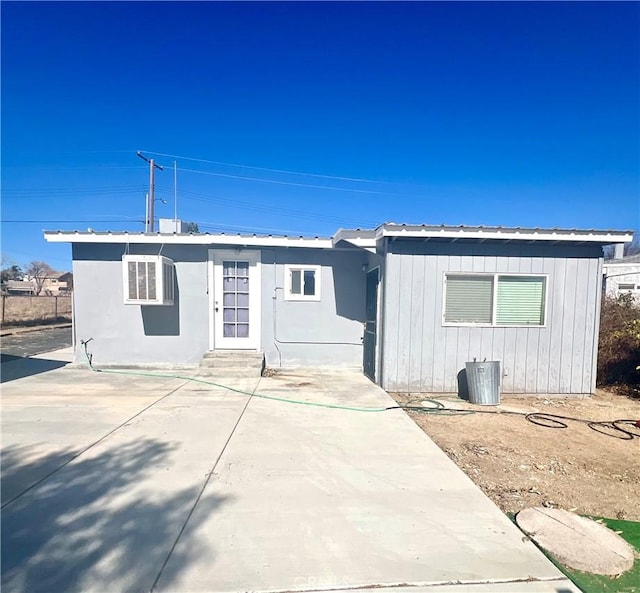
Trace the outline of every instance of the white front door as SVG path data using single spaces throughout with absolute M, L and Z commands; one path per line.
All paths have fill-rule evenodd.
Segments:
M 260 310 L 260 252 L 255 250 L 238 250 L 210 250 L 210 278 L 214 286 L 210 286 L 211 326 L 211 349 L 260 349 L 260 325 L 261 321 Z

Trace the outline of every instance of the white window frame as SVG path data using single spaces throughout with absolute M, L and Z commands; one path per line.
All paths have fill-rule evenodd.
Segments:
M 320 265 L 292 264 L 285 264 L 284 269 L 285 278 L 284 297 L 286 301 L 321 301 L 321 274 L 322 268 Z M 315 280 L 315 291 L 313 295 L 296 294 L 292 294 L 292 271 L 300 271 L 302 281 L 301 290 L 304 292 L 303 282 L 304 272 L 310 271 L 314 272 Z
M 473 272 L 464 272 L 448 271 L 443 273 L 442 326 L 449 327 L 479 327 L 502 328 L 543 328 L 547 327 L 548 311 L 549 274 L 541 273 L 495 272 L 497 273 Z M 497 312 L 498 281 L 499 277 L 529 277 L 544 278 L 544 289 L 543 298 L 544 302 L 543 319 L 543 324 L 496 324 Z M 457 322 L 452 322 L 446 321 L 446 304 L 447 276 L 484 276 L 493 278 L 492 295 L 492 306 L 491 323 Z
M 159 305 L 170 306 L 174 304 L 176 279 L 175 278 L 174 262 L 170 259 L 162 256 L 154 255 L 129 255 L 122 256 L 123 290 L 123 301 L 125 305 Z M 156 295 L 156 299 L 133 299 L 129 298 L 129 278 L 128 269 L 130 263 L 151 263 L 156 263 L 155 291 Z

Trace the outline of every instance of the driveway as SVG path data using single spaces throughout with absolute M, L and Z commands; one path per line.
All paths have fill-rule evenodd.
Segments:
M 48 327 L 44 326 L 38 329 L 16 328 L 9 328 L 2 330 L 3 334 L 0 343 L 1 352 L 0 357 L 0 379 L 2 383 L 38 373 L 49 371 L 64 365 L 59 361 L 50 360 L 45 357 L 32 358 L 36 355 L 70 346 L 72 342 L 72 330 L 70 325 L 66 327 Z
M 72 342 L 72 329 L 70 323 L 66 326 L 62 327 L 54 327 L 42 326 L 38 328 L 10 328 L 2 330 L 2 340 L 0 346 L 3 356 L 31 356 L 42 353 L 69 347 Z
M 2 398 L 2 592 L 174 592 L 307 591 L 391 587 L 397 593 L 425 591 L 570 592 L 578 591 L 402 411 L 362 412 L 286 403 L 174 378 L 99 373 L 66 367 L 5 383 Z M 245 392 L 330 405 L 384 408 L 395 402 L 356 371 L 308 370 L 280 373 L 272 377 L 226 381 L 228 385 Z M 68 351 L 46 357 L 65 360 Z

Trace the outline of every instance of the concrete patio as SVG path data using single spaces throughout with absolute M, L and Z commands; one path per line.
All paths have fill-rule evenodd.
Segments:
M 2 401 L 2 591 L 11 593 L 60 592 L 214 592 L 350 590 L 375 586 L 401 593 L 424 591 L 477 591 L 551 593 L 578 591 L 402 411 L 364 412 L 287 403 L 256 397 L 185 379 L 102 373 L 64 367 L 4 383 Z M 227 380 L 226 384 L 245 392 L 325 404 L 379 409 L 395 404 L 391 398 L 357 371 L 309 370 L 284 371 L 261 379 Z M 40 356 L 42 360 L 68 361 L 69 351 Z

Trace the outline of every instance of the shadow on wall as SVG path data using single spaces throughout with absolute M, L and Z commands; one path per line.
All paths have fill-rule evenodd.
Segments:
M 170 306 L 166 305 L 141 305 L 141 311 L 145 336 L 180 336 L 180 293 L 176 277 L 174 297 L 174 304 Z
M 365 263 L 363 259 L 362 263 L 355 266 L 350 261 L 350 265 L 343 265 L 335 264 L 332 268 L 336 308 L 337 315 L 353 320 L 364 323 L 366 319 L 365 308 L 366 272 L 361 268 Z
M 67 362 L 45 359 L 23 357 L 6 354 L 2 354 L 1 359 L 2 365 L 0 371 L 0 383 L 4 383 L 10 381 L 50 371 L 65 366 Z
M 199 493 L 200 485 L 161 495 L 138 487 L 141 480 L 169 465 L 174 446 L 151 438 L 104 450 L 94 457 L 78 458 L 29 492 L 9 503 L 2 511 L 3 524 L 1 545 L 2 591 L 14 593 L 60 592 L 90 590 L 150 591 Z M 2 486 L 13 492 L 21 492 L 47 472 L 68 460 L 70 451 L 39 455 L 29 447 L 7 447 L 2 454 Z M 192 561 L 203 556 L 213 563 L 215 553 L 206 542 L 193 532 L 185 531 L 172 557 L 177 567 L 186 566 Z M 198 506 L 199 511 L 210 515 L 226 501 L 225 497 L 204 495 Z M 176 574 L 163 574 L 163 586 L 170 587 Z

